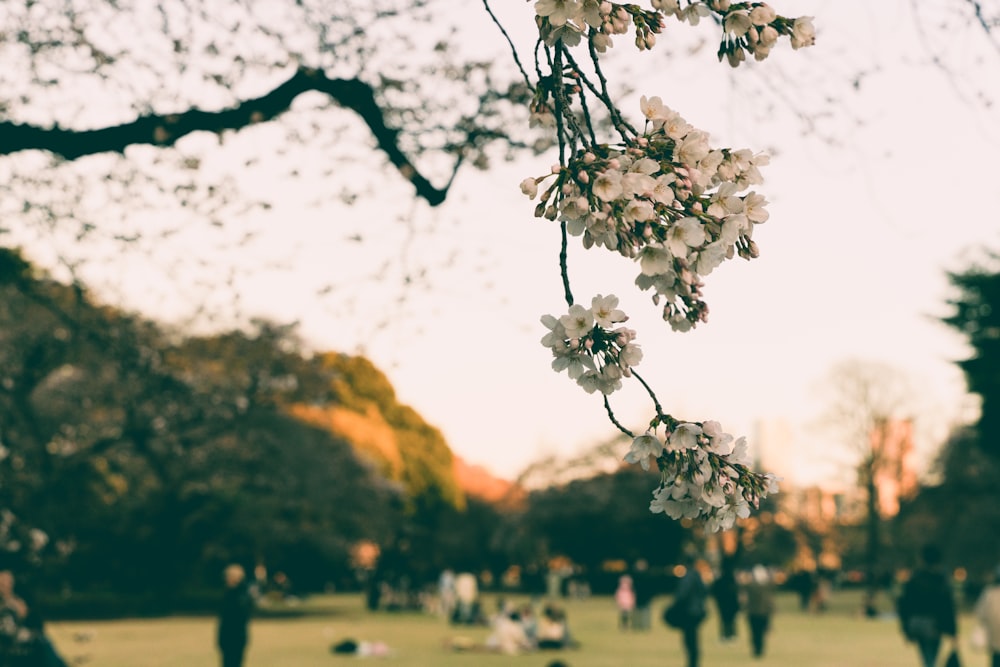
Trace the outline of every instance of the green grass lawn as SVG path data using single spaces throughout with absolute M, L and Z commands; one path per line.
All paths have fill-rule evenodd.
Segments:
M 461 634 L 482 642 L 489 632 L 486 628 L 454 628 L 439 618 L 415 614 L 368 614 L 360 596 L 320 596 L 303 605 L 303 615 L 286 618 L 255 618 L 251 625 L 251 644 L 244 667 L 303 667 L 343 665 L 359 660 L 381 662 L 401 667 L 450 666 L 500 667 L 508 664 L 543 667 L 558 657 L 572 667 L 684 667 L 679 634 L 665 627 L 658 618 L 666 599 L 654 602 L 654 628 L 646 633 L 624 633 L 617 630 L 614 602 L 607 597 L 565 602 L 571 629 L 583 646 L 576 650 L 509 656 L 450 652 L 443 647 L 447 639 Z M 719 644 L 716 620 L 711 614 L 702 628 L 703 667 L 757 665 L 800 667 L 913 667 L 919 663 L 914 649 L 902 641 L 895 619 L 861 619 L 859 597 L 850 593 L 837 593 L 829 611 L 822 615 L 799 613 L 791 596 L 779 596 L 779 612 L 774 616 L 767 654 L 761 661 L 750 658 L 746 628 L 741 624 L 737 643 Z M 216 667 L 218 660 L 213 644 L 214 618 L 177 617 L 164 619 L 50 623 L 49 632 L 61 653 L 72 663 L 104 667 Z M 329 646 L 347 637 L 363 640 L 383 640 L 394 649 L 394 655 L 384 659 L 332 655 Z M 986 665 L 986 656 L 965 650 L 965 665 Z M 91 637 L 86 642 L 78 639 L 83 633 Z M 967 616 L 962 625 L 967 628 L 971 622 Z

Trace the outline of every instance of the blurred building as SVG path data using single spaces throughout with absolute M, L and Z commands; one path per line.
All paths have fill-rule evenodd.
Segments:
M 900 500 L 910 496 L 917 490 L 918 478 L 913 433 L 913 422 L 909 419 L 887 419 L 879 422 L 872 431 L 870 445 L 879 462 L 875 470 L 875 485 L 878 490 L 880 515 L 884 518 L 894 517 L 899 512 Z
M 908 419 L 890 419 L 879 422 L 870 434 L 870 446 L 879 463 L 875 466 L 875 485 L 878 491 L 878 505 L 882 518 L 890 518 L 899 513 L 900 501 L 915 493 L 918 483 L 917 464 L 913 436 L 913 422 Z M 829 482 L 815 483 L 801 483 L 795 477 L 782 483 L 780 500 L 782 511 L 818 529 L 837 523 L 853 523 L 863 520 L 866 509 L 865 489 L 859 484 L 845 484 Z M 775 464 L 767 463 L 769 469 Z M 765 452 L 774 451 L 765 447 Z M 769 433 L 762 429 L 760 433 Z
M 854 518 L 857 505 L 845 489 L 824 485 L 813 484 L 806 486 L 791 486 L 787 489 L 782 489 L 781 498 L 782 511 L 820 532 L 833 525 L 846 522 Z

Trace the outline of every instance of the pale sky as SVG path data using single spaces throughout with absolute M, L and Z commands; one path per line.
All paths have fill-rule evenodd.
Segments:
M 578 301 L 600 292 L 618 294 L 646 353 L 640 368 L 668 410 L 685 419 L 716 419 L 735 434 L 754 438 L 758 419 L 785 419 L 792 425 L 795 450 L 775 464 L 805 480 L 829 476 L 833 437 L 813 424 L 824 408 L 818 386 L 836 361 L 857 358 L 886 362 L 908 373 L 920 390 L 921 404 L 914 407 L 926 454 L 965 405 L 964 381 L 952 362 L 966 353 L 960 339 L 934 320 L 947 312 L 945 270 L 964 267 L 963 254 L 980 246 L 1000 247 L 996 222 L 980 211 L 996 183 L 997 115 L 957 96 L 969 80 L 954 82 L 919 59 L 919 34 L 908 3 L 837 2 L 794 3 L 795 9 L 816 17 L 820 43 L 811 52 L 777 48 L 765 66 L 780 64 L 792 71 L 783 97 L 808 103 L 810 85 L 836 97 L 821 125 L 842 144 L 835 147 L 803 135 L 788 113 L 763 114 L 729 84 L 746 71 L 731 72 L 704 52 L 679 70 L 646 76 L 634 84 L 637 94 L 659 94 L 695 125 L 736 147 L 777 148 L 761 189 L 770 201 L 771 219 L 754 234 L 763 252 L 759 260 L 728 262 L 706 279 L 710 321 L 691 333 L 675 334 L 658 319 L 657 310 L 631 284 L 637 270 L 628 263 L 571 245 L 570 268 Z M 556 225 L 531 218 L 531 205 L 515 188 L 522 177 L 543 173 L 549 161 L 528 159 L 485 176 L 467 172 L 458 184 L 462 195 L 449 203 L 446 214 L 466 219 L 456 231 L 465 248 L 491 247 L 496 263 L 466 286 L 459 279 L 427 297 L 423 334 L 411 338 L 408 325 L 372 339 L 364 348 L 389 370 L 401 396 L 442 429 L 457 453 L 510 476 L 542 454 L 572 452 L 613 435 L 598 397 L 585 394 L 563 375 L 550 371 L 538 315 L 564 311 L 556 261 Z M 653 414 L 640 391 L 612 398 L 620 418 L 635 430 Z M 994 61 L 971 81 L 1000 100 L 1000 59 L 980 43 L 981 54 Z M 872 69 L 858 92 L 825 77 Z M 480 282 L 491 282 L 496 293 L 477 293 Z
M 974 99 L 978 91 L 1000 101 L 1000 54 L 970 29 L 971 38 L 935 36 L 942 44 L 926 43 L 908 2 L 828 1 L 774 2 L 779 13 L 815 16 L 818 46 L 795 52 L 784 41 L 761 67 L 735 72 L 716 62 L 712 44 L 691 57 L 672 60 L 657 51 L 640 55 L 623 39 L 615 53 L 643 73 L 629 82 L 635 95 L 659 95 L 694 125 L 711 133 L 713 145 L 773 152 L 759 190 L 769 199 L 770 220 L 753 235 L 762 250 L 759 260 L 726 262 L 705 281 L 710 321 L 685 335 L 671 332 L 647 297 L 632 285 L 638 267 L 617 256 L 570 246 L 570 272 L 578 302 L 598 293 L 618 295 L 646 356 L 638 367 L 668 412 L 687 420 L 714 420 L 754 444 L 759 420 L 786 420 L 792 429 L 794 450 L 762 457 L 803 482 L 832 476 L 837 441 L 813 424 L 824 407 L 818 386 L 835 362 L 855 358 L 887 362 L 911 375 L 922 399 L 914 408 L 926 455 L 967 406 L 963 379 L 952 362 L 967 353 L 960 339 L 934 320 L 947 312 L 945 270 L 963 268 L 980 247 L 1000 248 L 996 215 L 988 208 L 997 189 L 1000 115 Z M 543 455 L 572 453 L 615 435 L 598 396 L 586 394 L 564 375 L 551 371 L 539 316 L 565 312 L 558 270 L 558 226 L 532 217 L 533 204 L 517 190 L 521 178 L 545 173 L 554 158 L 528 156 L 485 173 L 462 171 L 446 204 L 435 211 L 413 202 L 408 184 L 360 157 L 357 178 L 377 181 L 380 195 L 350 208 L 326 203 L 321 210 L 302 208 L 316 182 L 270 183 L 260 175 L 248 187 L 273 189 L 275 209 L 247 223 L 258 233 L 234 277 L 245 311 L 300 322 L 302 333 L 319 348 L 364 352 L 389 375 L 400 397 L 444 433 L 454 452 L 509 477 Z M 129 306 L 155 305 L 153 314 L 184 315 L 196 290 L 182 273 L 165 282 L 139 257 L 116 264 L 116 279 Z M 653 413 L 638 387 L 628 387 L 611 398 L 620 420 L 636 431 Z M 986 64 L 952 79 L 927 64 L 931 50 L 943 48 L 951 63 L 968 63 L 980 54 Z M 479 12 L 468 31 L 477 47 L 502 51 L 501 37 Z M 531 4 L 497 2 L 509 29 L 516 21 L 531 26 Z M 174 239 L 157 252 L 208 253 L 209 242 L 195 237 Z M 810 133 L 788 108 L 801 106 L 823 115 Z M 689 29 L 670 21 L 657 47 Z M 423 269 L 428 273 L 403 290 L 398 276 Z M 258 146 L 269 130 L 260 127 L 244 143 Z M 316 299 L 316 290 L 331 282 L 332 298 Z M 866 71 L 857 91 L 850 84 L 851 72 Z M 622 105 L 626 113 L 639 117 L 635 99 Z M 308 165 L 308 146 L 292 157 Z M 365 243 L 344 240 L 360 229 Z

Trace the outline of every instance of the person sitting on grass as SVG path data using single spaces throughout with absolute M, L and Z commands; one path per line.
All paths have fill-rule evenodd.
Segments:
M 506 611 L 497 614 L 493 621 L 493 631 L 481 645 L 471 638 L 462 636 L 449 638 L 445 642 L 445 647 L 451 650 L 459 652 L 482 652 L 501 653 L 507 655 L 514 655 L 533 650 L 535 646 L 528 637 L 522 624 L 520 614 L 516 611 Z
M 512 612 L 499 614 L 495 620 L 492 633 L 486 640 L 486 648 L 507 655 L 514 655 L 534 649 L 522 623 L 519 611 Z
M 537 626 L 537 645 L 539 649 L 548 650 L 555 650 L 567 648 L 575 648 L 579 645 L 571 636 L 568 626 L 565 613 L 561 608 L 550 604 L 545 606 Z

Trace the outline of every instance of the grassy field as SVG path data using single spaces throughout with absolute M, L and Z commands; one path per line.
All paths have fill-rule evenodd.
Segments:
M 455 653 L 443 648 L 448 638 L 461 634 L 481 642 L 489 632 L 486 628 L 453 628 L 439 618 L 414 614 L 370 614 L 365 611 L 360 596 L 318 596 L 302 606 L 303 615 L 291 618 L 255 618 L 251 628 L 251 644 L 244 667 L 310 667 L 346 664 L 360 658 L 330 654 L 329 646 L 345 638 L 386 641 L 395 653 L 386 659 L 366 658 L 400 667 L 456 666 L 497 667 L 516 664 L 525 667 L 544 667 L 557 657 L 573 667 L 684 667 L 679 635 L 657 620 L 666 599 L 654 601 L 654 628 L 644 633 L 621 633 L 616 627 L 616 613 L 612 599 L 604 597 L 565 602 L 571 629 L 582 645 L 579 649 L 556 653 L 550 652 L 513 656 Z M 867 620 L 858 616 L 859 598 L 851 593 L 838 593 L 829 611 L 822 615 L 799 613 L 791 597 L 779 596 L 779 611 L 774 618 L 766 655 L 761 661 L 750 658 L 746 628 L 741 624 L 737 643 L 719 644 L 716 620 L 711 614 L 702 628 L 703 667 L 757 665 L 797 667 L 912 667 L 919 663 L 914 649 L 902 641 L 894 619 Z M 180 617 L 164 619 L 50 623 L 49 629 L 54 642 L 70 663 L 98 667 L 216 667 L 218 660 L 213 643 L 214 620 L 210 618 Z M 966 651 L 966 665 L 986 665 L 986 657 Z M 966 616 L 962 626 L 971 624 Z

